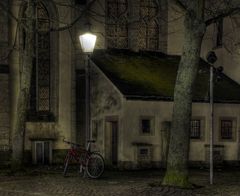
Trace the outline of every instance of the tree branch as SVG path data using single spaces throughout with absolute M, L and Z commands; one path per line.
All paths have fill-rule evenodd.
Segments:
M 229 16 L 233 14 L 235 14 L 239 12 L 240 12 L 240 7 L 235 7 L 237 8 L 232 8 L 228 10 L 225 10 L 225 12 L 223 12 L 216 16 L 205 21 L 206 26 L 212 25 L 211 24 L 216 22 L 221 18 L 223 18 Z
M 19 22 L 18 18 L 13 15 L 13 13 L 8 9 L 10 8 L 7 8 L 0 0 L 0 8 L 1 8 L 3 12 L 5 12 L 17 22 Z
M 172 2 L 176 5 L 183 11 L 185 12 L 187 9 L 187 8 L 181 0 L 171 0 L 171 2 Z
M 52 28 L 49 30 L 53 32 L 56 31 L 62 31 L 67 30 L 77 23 L 77 21 L 79 21 L 88 11 L 96 1 L 97 0 L 93 0 L 89 3 L 88 3 L 86 7 L 76 19 L 69 24 L 65 26 L 57 28 Z
M 15 16 L 14 15 L 9 9 L 10 8 L 6 7 L 0 0 L 0 7 L 2 11 L 7 13 L 8 17 L 9 16 L 17 22 L 19 26 L 21 26 L 25 28 L 26 29 L 27 28 L 25 24 L 24 23 L 20 23 L 22 22 Z

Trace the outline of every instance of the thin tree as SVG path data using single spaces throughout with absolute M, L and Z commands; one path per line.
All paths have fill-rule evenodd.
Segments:
M 12 135 L 12 158 L 11 165 L 13 171 L 20 169 L 22 166 L 23 160 L 24 146 L 25 126 L 27 110 L 29 102 L 30 92 L 31 79 L 32 71 L 32 66 L 34 54 L 33 52 L 34 50 L 35 25 L 35 4 L 34 0 L 29 0 L 25 15 L 26 15 L 26 21 L 24 26 L 24 30 L 26 34 L 25 41 L 25 45 L 23 51 L 22 69 L 20 73 L 20 87 L 17 99 L 16 117 L 13 128 Z

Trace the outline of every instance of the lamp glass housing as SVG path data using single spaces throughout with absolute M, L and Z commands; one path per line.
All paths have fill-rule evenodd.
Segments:
M 97 36 L 90 33 L 86 33 L 84 34 L 79 36 L 79 38 L 82 49 L 84 53 L 92 53 L 94 49 L 96 41 Z

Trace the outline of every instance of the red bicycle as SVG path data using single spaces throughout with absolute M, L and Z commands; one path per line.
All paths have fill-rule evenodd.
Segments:
M 91 152 L 90 148 L 91 144 L 96 142 L 93 140 L 88 140 L 87 147 L 87 149 L 82 146 L 79 144 L 63 140 L 66 143 L 71 145 L 71 148 L 69 149 L 64 162 L 64 168 L 63 175 L 66 176 L 68 168 L 70 162 L 74 160 L 75 161 L 80 165 L 80 173 L 83 173 L 81 172 L 86 171 L 86 174 L 91 178 L 98 178 L 103 174 L 104 170 L 104 160 L 102 156 L 97 152 Z

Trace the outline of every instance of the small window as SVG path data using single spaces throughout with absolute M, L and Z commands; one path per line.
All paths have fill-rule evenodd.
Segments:
M 51 141 L 34 141 L 33 144 L 33 163 L 39 165 L 47 165 L 51 163 L 52 159 L 52 148 Z
M 200 139 L 201 137 L 201 121 L 199 120 L 191 120 L 191 127 L 190 138 L 193 139 Z
M 233 139 L 233 121 L 231 120 L 221 120 L 221 139 Z
M 141 117 L 140 118 L 139 126 L 140 132 L 140 134 L 147 135 L 153 134 L 154 128 L 154 118 L 150 116 L 151 117 L 145 116 Z
M 143 146 L 139 146 L 138 149 L 138 161 L 151 161 L 151 147 L 145 146 L 147 147 Z
M 149 152 L 149 149 L 147 148 L 142 148 L 141 150 L 140 148 L 139 154 L 143 156 L 148 156 Z
M 142 133 L 150 133 L 151 131 L 151 124 L 150 119 L 142 119 L 141 123 L 142 127 Z

